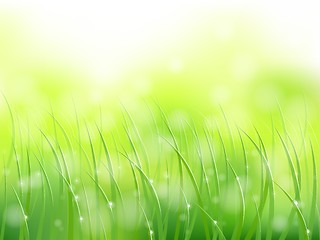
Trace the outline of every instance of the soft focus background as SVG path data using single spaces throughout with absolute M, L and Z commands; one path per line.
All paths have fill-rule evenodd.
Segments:
M 186 105 L 206 105 L 208 109 L 213 104 L 219 103 L 229 105 L 250 98 L 250 102 L 265 105 L 264 99 L 270 95 L 262 90 L 270 91 L 275 95 L 279 94 L 275 88 L 285 85 L 302 85 L 307 88 L 312 84 L 320 64 L 318 43 L 320 36 L 317 26 L 320 18 L 317 13 L 317 5 L 314 1 L 289 3 L 273 1 L 200 1 L 148 3 L 148 1 L 109 3 L 102 1 L 57 1 L 53 3 L 41 1 L 10 1 L 2 0 L 0 5 L 1 17 L 1 56 L 1 89 L 15 102 L 26 106 L 53 101 L 62 102 L 73 97 L 79 101 L 84 100 L 95 104 L 117 98 L 121 99 L 156 97 L 177 106 Z
M 220 105 L 234 118 L 245 123 L 250 118 L 277 111 L 277 101 L 291 112 L 294 119 L 305 103 L 310 108 L 317 108 L 318 96 L 320 57 L 319 48 L 320 34 L 317 30 L 317 24 L 320 20 L 317 11 L 317 5 L 314 1 L 289 3 L 274 1 L 199 1 L 173 1 L 157 3 L 148 3 L 148 1 L 110 3 L 102 1 L 57 1 L 53 3 L 46 1 L 10 1 L 2 0 L 0 7 L 0 89 L 22 118 L 39 119 L 50 103 L 58 107 L 63 116 L 74 109 L 72 101 L 89 119 L 94 106 L 108 106 L 103 112 L 111 118 L 106 112 L 119 107 L 121 103 L 134 110 L 147 102 L 158 101 L 165 109 L 207 115 Z M 4 100 L 1 100 L 0 111 L 3 121 L 8 115 Z
M 173 155 L 165 141 L 156 135 L 160 133 L 168 137 L 158 105 L 162 108 L 187 155 L 196 155 L 194 135 L 186 122 L 202 131 L 204 127 L 213 130 L 213 144 L 220 143 L 216 128 L 220 127 L 228 151 L 241 151 L 241 144 L 238 138 L 234 144 L 227 121 L 231 126 L 231 132 L 238 135 L 236 125 L 250 134 L 255 134 L 254 125 L 259 129 L 273 160 L 272 168 L 276 179 L 291 193 L 293 192 L 288 164 L 280 142 L 278 146 L 274 143 L 275 129 L 290 134 L 294 143 L 304 157 L 311 156 L 304 148 L 310 137 L 314 143 L 314 149 L 318 149 L 320 96 L 320 57 L 319 4 L 315 1 L 168 1 L 155 2 L 145 1 L 132 2 L 128 1 L 36 1 L 0 0 L 0 129 L 0 140 L 1 166 L 13 187 L 24 189 L 15 180 L 17 173 L 7 173 L 16 171 L 15 160 L 31 157 L 36 162 L 35 152 L 42 152 L 42 159 L 53 159 L 47 141 L 39 129 L 53 142 L 59 142 L 65 151 L 73 181 L 81 179 L 85 185 L 94 185 L 85 173 L 93 168 L 89 163 L 80 167 L 76 159 L 85 159 L 86 154 L 90 155 L 90 143 L 93 143 L 98 161 L 103 161 L 102 147 L 96 125 L 102 128 L 110 145 L 111 155 L 119 155 L 118 150 L 131 148 L 125 128 L 131 132 L 143 159 L 146 148 L 150 159 L 170 159 Z M 1 231 L 6 236 L 18 237 L 14 231 L 22 224 L 13 217 L 19 213 L 17 203 L 0 208 L 4 217 L 1 222 L 10 231 Z M 129 164 L 116 174 L 127 205 L 132 203 L 133 178 L 121 178 L 130 173 Z M 42 223 L 54 225 L 50 238 L 66 234 L 63 211 L 44 217 Z M 233 214 L 239 214 L 238 209 L 231 204 L 233 196 L 226 198 L 228 208 L 222 210 L 226 217 L 225 227 L 228 237 L 232 232 Z M 147 174 L 160 181 L 165 173 L 165 166 L 151 160 Z M 281 210 L 277 209 L 273 227 L 275 232 L 281 232 L 286 225 L 287 215 L 281 215 Z M 253 179 L 265 178 L 253 172 L 260 170 L 259 164 L 252 164 L 252 190 L 260 185 Z M 54 193 L 58 193 L 58 178 L 54 170 L 48 171 Z M 236 160 L 237 154 L 233 152 L 229 157 L 233 162 L 236 171 L 243 172 L 244 166 Z M 130 226 L 134 223 L 137 212 L 128 210 Z M 127 159 L 117 156 L 115 165 L 120 169 Z M 120 238 L 133 230 L 125 224 L 119 227 L 123 233 Z M 257 157 L 254 148 L 247 142 L 248 156 Z M 35 179 L 43 173 L 38 165 L 32 169 Z M 8 201 L 15 201 L 14 195 L 9 186 Z M 161 198 L 165 188 L 159 183 L 157 190 Z M 284 198 L 277 201 L 282 207 L 287 205 Z M 221 157 L 224 151 L 217 146 L 217 155 Z M 302 169 L 306 171 L 312 164 L 308 161 Z M 109 180 L 104 179 L 103 186 L 113 185 Z M 191 190 L 187 186 L 186 195 L 192 199 Z M 30 230 L 35 229 L 36 223 L 30 220 Z M 73 149 L 65 137 L 66 132 L 70 138 Z M 203 133 L 199 143 L 206 145 Z M 25 164 L 21 171 L 27 174 L 28 170 Z M 93 234 L 100 234 L 101 229 L 97 227 Z M 190 165 L 197 169 L 198 164 L 191 161 Z M 170 204 L 163 199 L 163 208 Z M 59 124 L 64 128 L 56 133 Z M 250 225 L 249 220 L 244 224 L 248 229 Z M 172 166 L 173 173 L 179 166 Z M 84 230 L 87 237 L 91 230 Z M 98 210 L 92 208 L 93 216 Z M 59 157 L 64 158 L 61 150 Z M 209 156 L 205 149 L 204 156 Z M 92 138 L 88 138 L 88 130 Z M 41 213 L 33 212 L 34 216 Z

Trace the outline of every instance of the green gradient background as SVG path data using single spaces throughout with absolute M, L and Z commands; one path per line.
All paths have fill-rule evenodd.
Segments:
M 244 13 L 221 13 L 206 11 L 204 15 L 189 19 L 177 35 L 169 36 L 162 32 L 159 38 L 132 52 L 112 66 L 117 67 L 115 72 L 107 70 L 103 73 L 103 62 L 98 72 L 92 73 L 86 65 L 91 59 L 78 59 L 83 54 L 73 54 L 65 49 L 68 45 L 55 44 L 55 37 L 61 42 L 68 41 L 67 37 L 57 35 L 50 41 L 44 37 L 42 43 L 41 34 L 27 24 L 19 13 L 0 9 L 0 85 L 3 96 L 0 101 L 0 142 L 1 154 L 0 169 L 10 172 L 7 177 L 9 205 L 5 206 L 5 199 L 1 197 L 1 216 L 8 216 L 3 239 L 18 239 L 18 230 L 21 225 L 17 202 L 11 187 L 18 189 L 16 167 L 12 149 L 13 140 L 22 161 L 27 155 L 27 150 L 31 153 L 32 175 L 35 182 L 40 181 L 36 175 L 40 170 L 35 156 L 38 152 L 37 146 L 41 146 L 54 193 L 54 200 L 59 203 L 59 176 L 51 165 L 55 165 L 52 152 L 38 129 L 43 130 L 52 142 L 56 138 L 67 157 L 73 180 L 81 178 L 89 193 L 92 214 L 109 212 L 100 198 L 101 209 L 96 209 L 94 184 L 87 174 L 93 168 L 85 161 L 84 152 L 90 155 L 90 148 L 85 123 L 90 131 L 98 159 L 102 182 L 108 194 L 111 184 L 102 163 L 105 159 L 95 124 L 100 125 L 110 147 L 111 156 L 117 159 L 117 150 L 128 149 L 130 157 L 133 153 L 123 127 L 127 120 L 142 159 L 146 148 L 150 160 L 148 174 L 155 182 L 163 209 L 169 209 L 168 238 L 173 238 L 176 230 L 178 200 L 174 193 L 178 190 L 178 164 L 171 163 L 172 176 L 171 180 L 172 202 L 167 202 L 163 188 L 166 181 L 163 177 L 166 167 L 165 162 L 174 158 L 174 153 L 156 132 L 170 139 L 157 105 L 164 110 L 185 154 L 194 160 L 196 153 L 196 142 L 185 120 L 199 130 L 205 159 L 210 157 L 202 130 L 205 125 L 213 131 L 213 142 L 220 142 L 215 127 L 215 121 L 220 128 L 227 147 L 229 158 L 241 178 L 244 173 L 243 163 L 238 161 L 241 150 L 239 139 L 235 138 L 236 153 L 232 152 L 232 142 L 223 115 L 224 111 L 236 137 L 238 126 L 249 134 L 255 136 L 254 125 L 259 130 L 270 154 L 271 164 L 275 180 L 292 195 L 293 191 L 289 168 L 280 141 L 274 146 L 271 132 L 277 128 L 283 135 L 282 111 L 288 132 L 296 146 L 302 146 L 304 141 L 308 142 L 310 137 L 318 159 L 320 84 L 318 76 L 306 70 L 281 44 L 277 45 L 276 36 L 268 35 L 254 17 Z M 132 207 L 135 203 L 133 177 L 125 177 L 132 172 L 125 158 L 121 157 L 114 164 L 119 167 L 116 177 L 125 199 L 127 223 L 119 216 L 118 238 L 124 238 L 132 233 L 137 238 L 148 238 L 147 227 Z M 50 207 L 51 201 L 47 200 L 46 214 L 42 221 L 44 231 L 42 239 L 67 239 L 66 220 L 67 205 Z M 223 210 L 225 235 L 230 239 L 239 214 L 239 206 L 234 203 L 240 200 L 236 194 L 226 196 Z M 288 201 L 280 190 L 276 189 L 277 194 L 275 215 L 278 222 L 274 223 L 274 236 L 278 236 L 290 210 Z M 39 231 L 38 220 L 42 212 L 36 208 L 41 205 L 41 187 L 37 186 L 32 192 L 32 212 L 28 218 L 32 240 Z M 259 164 L 254 162 L 250 164 L 251 194 L 259 194 L 260 181 Z M 71 138 L 73 149 L 67 143 L 61 130 L 55 137 L 53 120 L 50 112 L 54 114 Z M 75 216 L 75 239 L 81 236 L 86 240 L 90 235 L 87 224 L 80 226 Z M 192 203 L 197 201 L 191 186 L 183 190 L 192 205 L 191 214 L 198 212 Z M 248 229 L 255 212 L 249 196 L 247 218 L 244 229 Z M 204 237 L 202 225 L 195 223 L 193 239 Z M 197 177 L 201 175 L 199 162 L 190 160 L 190 165 Z M 253 159 L 258 156 L 249 140 L 246 144 L 248 155 Z M 127 115 L 125 109 L 130 113 L 140 133 L 141 143 Z M 81 185 L 75 187 L 79 193 L 81 209 L 86 209 Z M 91 232 L 97 239 L 101 234 L 101 225 L 93 221 L 97 227 Z M 307 118 L 308 127 L 306 140 L 299 130 L 305 127 Z M 145 205 L 147 213 L 151 215 L 155 202 Z M 307 201 L 311 198 L 307 187 L 301 192 Z M 6 99 L 12 110 L 15 127 L 13 135 L 12 121 Z M 311 160 L 301 167 L 304 174 L 311 165 Z M 217 159 L 222 159 L 223 155 L 221 148 L 217 147 Z M 218 160 L 218 168 L 223 172 L 225 162 Z M 308 185 L 312 176 L 304 175 L 304 184 Z M 83 144 L 84 153 L 77 144 L 79 135 Z M 109 221 L 103 220 L 109 237 Z M 234 182 L 222 188 L 235 189 Z M 27 175 L 27 168 L 24 164 L 22 168 L 23 175 Z M 3 178 L 1 178 L 1 191 L 5 191 Z M 295 229 L 291 229 L 289 236 L 293 236 L 297 233 Z M 12 221 L 7 212 L 18 218 Z M 263 222 L 267 222 L 267 215 L 262 215 Z M 210 173 L 209 161 L 205 160 Z M 78 127 L 76 112 L 80 122 Z M 186 187 L 191 183 L 186 179 Z M 266 234 L 262 228 L 262 237 Z M 158 158 L 163 165 L 158 165 Z M 310 152 L 305 155 L 310 158 Z

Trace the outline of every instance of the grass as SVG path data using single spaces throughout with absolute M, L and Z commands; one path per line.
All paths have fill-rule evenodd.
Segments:
M 173 120 L 158 104 L 153 108 L 149 104 L 145 123 L 136 114 L 123 107 L 122 115 L 115 127 L 109 130 L 104 126 L 102 108 L 98 119 L 91 121 L 80 115 L 74 106 L 74 119 L 65 119 L 52 106 L 49 114 L 51 121 L 43 125 L 20 119 L 6 99 L 11 127 L 11 139 L 6 139 L 1 165 L 4 174 L 0 181 L 2 194 L 0 201 L 0 240 L 9 239 L 129 239 L 203 239 L 285 239 L 289 238 L 320 239 L 319 216 L 318 154 L 319 148 L 317 140 L 320 135 L 307 123 L 301 124 L 286 120 L 284 110 L 279 107 L 279 117 L 274 116 L 262 125 L 240 125 L 230 120 L 221 107 L 217 118 L 209 122 L 204 115 L 202 121 Z

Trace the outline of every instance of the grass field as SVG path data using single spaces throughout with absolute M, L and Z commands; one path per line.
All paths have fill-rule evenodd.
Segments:
M 113 115 L 113 121 L 104 118 L 106 109 L 95 105 L 96 115 L 90 119 L 80 113 L 75 104 L 70 106 L 70 112 L 61 112 L 52 105 L 42 115 L 43 119 L 31 120 L 21 119 L 5 97 L 8 124 L 3 130 L 1 167 L 2 171 L 1 186 L 1 239 L 125 239 L 129 236 L 133 239 L 294 239 L 315 239 L 319 238 L 318 157 L 318 131 L 308 120 L 307 105 L 304 113 L 294 119 L 288 119 L 286 110 L 279 104 L 277 110 L 263 121 L 239 122 L 235 119 L 230 119 L 222 107 L 216 107 L 214 116 L 195 116 L 164 109 L 156 101 L 150 104 L 142 103 L 135 111 L 119 105 L 119 111 Z
M 122 4 L 105 1 L 43 1 L 2 0 L 0 4 L 0 240 L 157 239 L 320 239 L 319 181 L 320 161 L 320 114 L 319 35 L 316 30 L 319 16 L 315 4 L 286 4 L 275 1 L 196 1 L 183 5 L 184 1 L 162 1 L 158 4 L 145 1 Z

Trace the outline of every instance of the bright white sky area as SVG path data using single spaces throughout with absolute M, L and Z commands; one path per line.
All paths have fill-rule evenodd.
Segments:
M 97 81 L 116 75 L 122 68 L 136 59 L 143 58 L 141 55 L 150 53 L 156 46 L 158 41 L 165 45 L 176 38 L 183 37 L 188 31 L 188 24 L 192 24 L 195 20 L 210 12 L 232 12 L 238 14 L 249 14 L 260 21 L 264 29 L 271 35 L 266 40 L 277 42 L 300 55 L 307 66 L 314 70 L 320 69 L 320 32 L 319 28 L 320 18 L 318 1 L 277 1 L 273 0 L 255 1 L 231 1 L 227 0 L 215 1 L 159 1 L 155 3 L 148 1 L 73 1 L 62 0 L 54 1 L 32 0 L 25 1 L 21 0 L 0 0 L 0 10 L 14 12 L 22 18 L 30 28 L 26 30 L 26 34 L 36 39 L 36 48 L 50 50 L 58 55 L 64 54 L 65 58 L 76 62 L 93 75 Z

